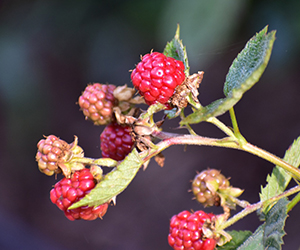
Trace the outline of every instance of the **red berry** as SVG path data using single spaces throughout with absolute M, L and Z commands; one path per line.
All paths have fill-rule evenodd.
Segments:
M 105 127 L 105 128 L 100 136 L 100 140 L 102 155 L 105 158 L 110 158 L 119 161 L 123 160 L 131 151 L 133 146 L 133 142 L 130 133 L 131 135 L 131 128 L 128 126 L 123 126 L 116 123 L 112 123 Z
M 167 108 L 171 109 L 170 103 L 168 103 L 175 90 L 176 87 L 181 84 L 185 79 L 184 66 L 183 62 L 182 62 L 170 57 L 166 57 L 163 53 L 153 52 L 152 53 L 144 55 L 141 62 L 138 63 L 136 67 L 131 74 L 131 79 L 134 86 L 144 98 L 146 103 L 150 105 L 154 104 L 158 102 L 167 106 Z
M 82 169 L 74 173 L 71 178 L 64 178 L 55 184 L 54 188 L 50 192 L 50 198 L 52 202 L 58 206 L 58 208 L 64 211 L 66 217 L 70 220 L 77 220 L 81 219 L 88 220 L 94 220 L 98 218 L 102 218 L 105 214 L 108 207 L 108 203 L 105 203 L 99 206 L 95 207 L 91 207 L 85 206 L 74 209 L 68 210 L 71 205 L 77 202 L 81 199 L 92 190 L 95 186 L 95 182 L 94 178 L 89 169 Z
M 117 101 L 114 96 L 113 92 L 116 87 L 115 85 L 109 85 L 97 83 L 92 84 L 94 85 L 88 85 L 82 94 L 79 98 L 78 103 L 84 114 L 86 118 L 92 120 L 95 125 L 104 125 L 108 124 L 111 120 L 113 112 L 113 107 L 116 105 Z
M 169 245 L 175 250 L 192 250 L 190 249 L 197 250 L 213 250 L 216 245 L 216 240 L 212 238 L 205 237 L 203 230 L 204 225 L 208 228 L 212 221 L 216 217 L 212 214 L 207 214 L 200 210 L 193 213 L 191 213 L 188 211 L 183 211 L 176 215 L 171 218 L 170 224 L 170 228 L 168 238 Z
M 51 176 L 55 173 L 59 173 L 60 171 L 58 164 L 59 161 L 66 155 L 70 153 L 70 145 L 66 142 L 53 135 L 50 135 L 44 139 L 40 140 L 37 145 L 38 150 L 36 156 L 36 160 L 38 163 L 39 170 L 47 175 Z

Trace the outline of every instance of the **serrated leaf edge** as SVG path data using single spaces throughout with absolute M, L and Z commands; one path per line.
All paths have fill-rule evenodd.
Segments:
M 92 191 L 79 201 L 68 208 L 69 209 L 73 209 L 84 206 L 88 206 L 90 207 L 94 206 L 98 206 L 105 203 L 109 201 L 119 194 L 124 191 L 133 179 L 142 165 L 143 162 L 138 153 L 136 149 L 134 149 L 120 164 L 119 166 L 107 174 L 104 179 L 97 184 L 95 188 L 91 190 Z M 124 175 L 125 171 L 131 175 L 128 177 Z M 131 167 L 126 167 L 127 163 L 132 163 Z M 101 199 L 95 197 L 99 196 L 99 194 L 103 195 Z M 128 172 L 132 169 L 131 173 Z M 109 193 L 109 191 L 110 190 L 113 192 Z
M 285 170 L 277 166 L 275 166 L 271 174 L 267 176 L 267 183 L 265 187 L 261 186 L 261 191 L 259 195 L 261 201 L 264 201 L 276 195 L 282 194 L 281 193 L 285 190 L 292 178 L 292 176 Z M 296 160 L 293 156 L 293 155 L 297 154 L 297 151 L 300 151 L 300 136 L 298 138 L 294 140 L 291 146 L 287 149 L 283 158 L 286 162 L 293 165 L 293 166 L 298 168 L 300 164 L 300 156 L 300 152 L 298 154 L 299 156 Z M 276 192 L 272 191 L 271 192 L 272 185 L 276 185 L 275 189 L 277 190 Z M 278 183 L 283 183 L 283 186 L 279 186 L 281 185 Z
M 259 80 L 267 65 L 271 55 L 273 44 L 274 44 L 276 31 L 272 31 L 265 35 L 272 37 L 269 41 L 268 47 L 265 58 L 264 57 L 263 63 L 259 65 L 253 73 L 240 85 L 238 89 L 232 89 L 225 98 L 223 98 L 216 100 L 210 104 L 201 108 L 180 121 L 181 126 L 182 125 L 197 123 L 204 121 L 210 117 L 214 117 L 222 115 L 226 112 L 232 107 L 242 98 L 243 94 L 253 86 Z M 240 55 L 252 39 L 255 39 L 257 35 L 262 33 L 267 32 L 267 25 L 265 28 L 250 39 L 247 43 L 245 47 L 234 60 L 229 70 L 233 67 L 237 60 L 239 55 Z M 225 102 L 229 103 L 225 110 L 220 108 Z M 226 85 L 226 81 L 225 80 L 224 89 Z M 225 89 L 224 93 L 228 92 L 226 90 Z M 212 106 L 214 108 L 210 111 Z M 251 82 L 251 84 L 248 83 Z

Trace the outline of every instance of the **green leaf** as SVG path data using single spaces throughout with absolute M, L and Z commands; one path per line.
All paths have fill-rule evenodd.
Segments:
M 170 110 L 165 110 L 164 112 L 168 119 L 172 119 L 178 117 L 180 113 L 178 113 L 176 108 L 174 108 Z
M 175 37 L 169 42 L 167 44 L 165 48 L 163 53 L 167 56 L 183 62 L 185 67 L 185 73 L 187 77 L 189 74 L 189 67 L 187 55 L 185 45 L 184 47 L 181 39 L 180 41 L 180 27 L 178 23 L 176 33 L 175 32 Z
M 257 230 L 251 236 L 247 238 L 247 239 L 241 246 L 236 249 L 239 250 L 264 250 L 263 243 L 263 236 L 264 224 L 257 228 Z
M 267 176 L 267 184 L 264 188 L 262 187 L 261 186 L 260 200 L 263 201 L 267 200 L 270 198 L 280 194 L 285 191 L 285 190 L 289 183 L 292 177 L 291 176 L 287 171 L 283 169 L 278 166 L 275 166 L 270 177 L 270 175 Z M 284 157 L 283 159 L 288 163 L 296 167 L 299 167 L 300 163 L 300 137 L 298 137 L 289 148 L 286 152 Z
M 247 239 L 237 250 L 262 250 L 266 249 L 271 250 L 277 250 L 281 249 L 283 242 L 282 238 L 285 234 L 284 230 L 283 230 L 287 216 L 287 209 L 286 209 L 288 202 L 286 198 L 282 198 L 271 208 L 267 214 L 265 214 L 265 219 L 266 219 L 265 223 L 258 227 L 258 229 L 249 237 Z
M 287 198 L 282 198 L 274 205 L 266 215 L 266 219 L 264 231 L 264 235 L 263 240 L 264 248 L 270 250 L 276 250 L 281 249 L 281 245 L 283 244 L 283 240 L 282 239 L 285 234 L 284 230 L 283 230 L 287 216 L 287 206 L 288 202 Z
M 227 96 L 242 95 L 246 91 L 252 87 L 259 79 L 266 67 L 268 63 L 271 53 L 274 41 L 275 41 L 275 31 L 267 32 L 268 27 L 267 26 L 255 36 L 249 40 L 245 47 L 237 57 L 232 64 L 226 77 L 226 80 L 224 86 L 224 94 Z
M 220 247 L 218 247 L 218 250 L 228 250 L 237 249 L 248 237 L 252 235 L 252 232 L 248 231 L 225 231 L 230 234 L 232 238 L 231 241 Z
M 244 93 L 248 90 L 258 81 L 265 69 L 269 61 L 275 38 L 275 31 L 267 32 L 267 27 L 266 27 L 250 39 L 243 50 L 239 54 L 232 64 L 226 77 L 226 80 L 224 86 L 224 93 L 226 97 L 215 101 L 208 105 L 199 109 L 181 121 L 181 125 L 196 123 L 206 120 L 211 117 L 215 117 L 223 114 L 235 105 L 242 97 Z
M 72 209 L 83 206 L 96 206 L 100 205 L 109 201 L 116 196 L 126 189 L 137 173 L 143 163 L 136 149 L 134 149 L 120 164 L 117 168 L 106 174 L 104 180 L 100 181 L 94 189 L 82 199 L 78 202 L 72 205 L 69 209 Z

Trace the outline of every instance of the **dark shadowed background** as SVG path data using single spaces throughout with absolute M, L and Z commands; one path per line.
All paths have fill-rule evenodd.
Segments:
M 231 176 L 231 184 L 246 190 L 241 197 L 253 203 L 259 200 L 258 194 L 273 166 L 262 159 L 239 151 L 228 149 L 188 146 L 185 152 L 183 146 L 175 146 L 165 150 L 166 162 L 162 169 L 153 161 L 146 171 L 140 171 L 132 183 L 117 199 L 117 206 L 110 207 L 103 220 L 70 222 L 49 199 L 49 191 L 56 181 L 54 177 L 48 177 L 39 172 L 35 159 L 37 142 L 45 135 L 54 134 L 70 143 L 76 134 L 79 138 L 79 145 L 84 148 L 86 157 L 101 157 L 99 146 L 99 135 L 104 127 L 98 127 L 85 120 L 76 103 L 79 96 L 89 82 L 97 82 L 131 86 L 129 70 L 139 61 L 141 55 L 153 50 L 162 52 L 167 41 L 173 38 L 178 22 L 181 27 L 181 37 L 187 48 L 192 73 L 201 70 L 206 71 L 200 89 L 199 99 L 204 106 L 223 96 L 222 89 L 226 74 L 231 63 L 250 37 L 268 25 L 270 30 L 277 29 L 276 40 L 270 62 L 260 81 L 237 105 L 235 109 L 241 131 L 248 141 L 282 157 L 286 149 L 300 133 L 300 73 L 299 69 L 300 57 L 300 2 L 295 0 L 287 4 L 283 1 L 240 1 L 200 0 L 196 1 L 164 0 L 141 1 L 137 0 L 114 0 L 110 1 L 92 0 L 81 1 L 35 0 L 22 1 L 2 0 L 0 4 L 0 146 L 0 249 L 6 250 L 23 249 L 65 249 L 142 250 L 171 249 L 166 241 L 171 216 L 183 210 L 198 210 L 204 208 L 192 199 L 192 194 L 187 192 L 195 173 L 208 167 L 220 169 L 224 175 Z M 296 249 L 300 247 L 299 230 L 300 210 L 299 206 L 291 211 L 287 223 L 284 249 Z M 261 222 L 254 213 L 229 229 L 254 231 Z M 203 123 L 192 127 L 201 135 L 219 137 L 224 135 L 211 125 Z M 178 125 L 178 119 L 164 123 L 164 129 L 169 130 Z M 225 114 L 219 118 L 229 125 L 229 116 Z M 223 210 L 206 208 L 207 212 L 213 211 L 219 213 Z

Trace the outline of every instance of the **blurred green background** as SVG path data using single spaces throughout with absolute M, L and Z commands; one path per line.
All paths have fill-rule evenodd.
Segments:
M 66 249 L 139 250 L 170 249 L 167 240 L 170 216 L 186 209 L 200 210 L 204 208 L 191 199 L 190 182 L 196 172 L 208 167 L 222 170 L 223 174 L 231 177 L 231 184 L 246 190 L 241 198 L 253 203 L 259 201 L 258 193 L 273 166 L 265 161 L 243 152 L 226 149 L 188 146 L 185 152 L 183 146 L 171 147 L 165 151 L 166 161 L 162 169 L 152 162 L 146 171 L 140 171 L 132 183 L 117 199 L 117 206 L 110 208 L 103 219 L 90 222 L 82 221 L 69 222 L 63 214 L 49 199 L 49 191 L 56 181 L 54 177 L 47 177 L 39 172 L 35 160 L 37 142 L 45 135 L 54 134 L 70 143 L 76 134 L 79 138 L 79 145 L 84 148 L 87 157 L 101 157 L 99 138 L 102 129 L 85 120 L 76 103 L 79 96 L 89 82 L 97 82 L 131 86 L 129 70 L 134 68 L 140 57 L 151 50 L 163 51 L 166 42 L 173 38 L 178 22 L 181 28 L 181 37 L 187 48 L 192 73 L 201 70 L 206 71 L 200 89 L 200 102 L 205 105 L 223 96 L 222 89 L 226 74 L 231 63 L 250 37 L 268 25 L 270 30 L 277 29 L 276 40 L 270 62 L 261 80 L 236 106 L 236 113 L 241 131 L 250 142 L 281 156 L 296 137 L 300 135 L 300 70 L 300 1 L 289 1 L 227 0 L 196 1 L 164 0 L 139 1 L 135 0 L 113 0 L 109 1 L 93 0 L 80 1 L 34 0 L 23 1 L 1 0 L 0 5 L 0 120 L 0 167 L 0 249 L 6 250 L 19 249 Z M 300 206 L 293 208 L 287 221 L 284 249 L 297 249 L 300 245 L 298 230 Z M 254 230 L 261 223 L 254 213 L 230 228 L 237 230 Z M 200 124 L 193 127 L 199 134 L 218 137 L 224 135 L 209 124 Z M 164 123 L 167 130 L 178 125 L 178 120 Z M 229 124 L 228 114 L 219 118 Z M 204 211 L 222 212 L 222 210 L 208 208 Z

